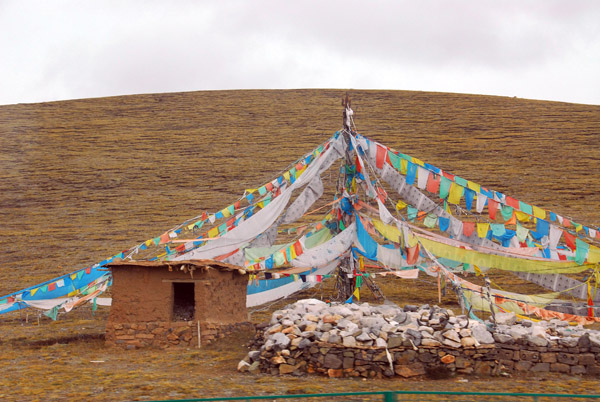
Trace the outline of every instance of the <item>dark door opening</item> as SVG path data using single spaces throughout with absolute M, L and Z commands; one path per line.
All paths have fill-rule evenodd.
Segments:
M 195 307 L 195 301 L 194 282 L 181 282 L 183 283 L 173 282 L 173 321 L 189 321 L 194 319 Z

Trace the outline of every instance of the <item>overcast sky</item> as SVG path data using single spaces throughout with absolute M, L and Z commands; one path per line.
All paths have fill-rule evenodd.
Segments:
M 392 89 L 486 94 L 593 104 L 600 104 L 600 0 L 435 1 L 414 0 L 410 1 L 225 1 L 55 1 L 0 0 L 0 104 L 34 102 L 130 94 L 222 89 L 321 88 Z

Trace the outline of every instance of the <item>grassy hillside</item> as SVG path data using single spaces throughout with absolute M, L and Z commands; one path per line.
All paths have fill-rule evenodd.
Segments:
M 341 90 L 259 90 L 199 92 L 131 96 L 0 107 L 0 293 L 6 293 L 102 259 L 158 234 L 186 219 L 223 206 L 240 196 L 244 190 L 271 178 L 299 156 L 315 147 L 341 127 Z M 600 107 L 499 97 L 401 91 L 351 91 L 358 130 L 365 135 L 459 175 L 583 222 L 600 223 L 598 200 L 600 157 Z
M 128 96 L 0 107 L 0 294 L 5 294 L 96 262 L 161 233 L 188 218 L 226 206 L 247 189 L 267 181 L 341 128 L 341 90 L 249 91 L 220 91 Z M 600 225 L 599 193 L 600 185 L 600 107 L 499 97 L 401 91 L 351 91 L 358 132 L 451 172 L 584 223 Z M 379 389 L 431 389 L 432 384 L 416 381 L 399 383 L 372 379 L 367 383 L 345 380 L 256 378 L 235 373 L 235 365 L 243 356 L 248 333 L 206 350 L 123 352 L 105 349 L 101 339 L 107 310 L 93 317 L 86 307 L 68 317 L 52 323 L 47 319 L 25 323 L 16 316 L 0 318 L 1 373 L 0 398 L 25 400 L 106 399 L 158 399 L 274 392 L 281 393 Z M 511 379 L 514 391 L 573 392 L 593 392 L 596 383 L 556 376 L 545 382 L 535 378 Z M 385 292 L 398 302 L 435 302 L 436 288 L 423 281 L 397 281 L 383 285 Z M 465 386 L 448 380 L 432 386 L 437 389 L 493 390 L 508 391 L 503 380 L 473 380 Z M 257 323 L 269 312 L 256 312 L 252 318 Z M 37 378 L 33 384 L 23 378 Z M 453 304 L 453 295 L 444 301 Z

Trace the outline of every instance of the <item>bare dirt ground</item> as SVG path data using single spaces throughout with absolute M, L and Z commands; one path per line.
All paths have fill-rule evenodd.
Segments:
M 245 190 L 274 177 L 290 163 L 328 138 L 341 127 L 341 90 L 221 91 L 131 96 L 0 107 L 0 294 L 5 294 L 94 263 L 152 237 L 205 210 L 213 212 L 238 198 Z M 600 222 L 597 194 L 600 187 L 600 107 L 499 97 L 400 91 L 351 91 L 359 133 L 473 181 L 596 227 Z M 480 379 L 476 378 L 429 381 L 329 379 L 317 377 L 279 378 L 238 374 L 235 369 L 252 334 L 244 333 L 204 349 L 123 351 L 104 348 L 102 339 L 107 310 L 100 309 L 94 317 L 87 306 L 55 322 L 43 317 L 38 325 L 37 316 L 13 314 L 0 317 L 0 398 L 8 400 L 104 400 L 167 399 L 218 396 L 376 390 L 386 389 L 598 393 L 597 380 L 562 376 Z M 390 299 L 398 303 L 436 303 L 437 288 L 425 279 L 414 281 L 393 280 L 379 283 Z M 511 275 L 498 276 L 505 286 L 522 285 Z M 251 314 L 253 322 L 263 321 L 272 309 Z M 448 307 L 457 308 L 453 295 L 443 298 Z M 327 295 L 327 286 L 313 291 L 310 296 Z

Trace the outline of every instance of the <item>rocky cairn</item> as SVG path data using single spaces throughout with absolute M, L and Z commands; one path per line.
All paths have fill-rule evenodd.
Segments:
M 396 376 L 409 377 L 427 374 L 431 377 L 444 377 L 455 374 L 508 375 L 513 371 L 554 372 L 600 375 L 600 332 L 586 329 L 557 320 L 534 323 L 530 321 L 517 322 L 515 314 L 509 313 L 496 314 L 494 323 L 473 320 L 463 315 L 456 317 L 452 311 L 438 307 L 407 305 L 403 308 L 390 304 L 372 306 L 367 303 L 330 305 L 315 299 L 299 301 L 273 313 L 271 321 L 260 326 L 250 352 L 238 365 L 238 371 L 258 373 L 303 375 L 307 373 L 318 373 L 334 377 L 389 377 Z

